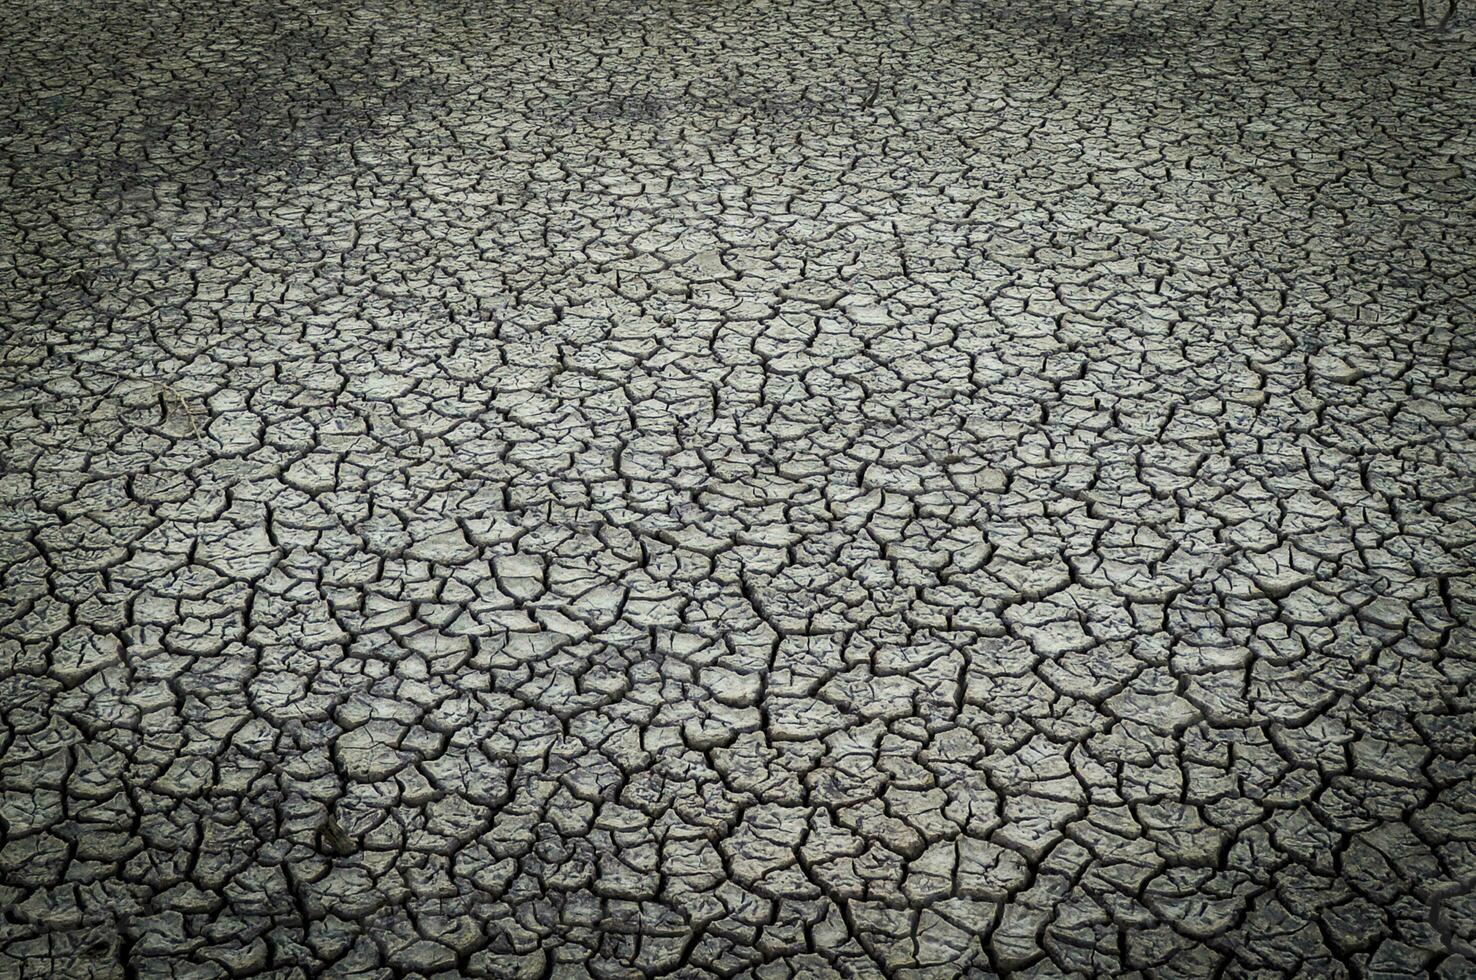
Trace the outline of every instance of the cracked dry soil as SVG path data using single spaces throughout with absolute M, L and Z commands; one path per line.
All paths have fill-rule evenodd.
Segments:
M 7 978 L 437 978 L 1466 977 L 1476 975 L 1476 54 L 1470 35 L 1429 30 L 1404 3 L 995 0 L 472 2 L 468 0 L 14 0 L 0 8 L 0 323 L 0 587 L 0 974 Z

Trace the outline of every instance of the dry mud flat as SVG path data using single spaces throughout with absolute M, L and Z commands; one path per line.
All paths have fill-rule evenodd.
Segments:
M 1397 3 L 879 3 L 13 2 L 0 8 L 0 448 L 0 975 L 7 977 L 1403 977 L 1476 975 L 1476 272 L 1476 47 Z

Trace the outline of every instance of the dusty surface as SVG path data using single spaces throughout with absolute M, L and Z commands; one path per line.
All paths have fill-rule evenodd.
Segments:
M 1476 969 L 1476 207 L 1476 57 L 1470 37 L 1425 30 L 1413 5 L 1364 3 L 568 3 L 13 2 L 0 7 L 0 316 L 5 330 L 0 394 L 0 975 L 8 977 L 507 977 L 1472 976 Z

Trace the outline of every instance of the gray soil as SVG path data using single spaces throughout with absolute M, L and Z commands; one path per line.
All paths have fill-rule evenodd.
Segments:
M 1476 967 L 1476 46 L 1458 11 L 1372 1 L 524 0 L 9 0 L 0 11 L 0 977 L 13 978 L 436 978 L 1473 977 Z

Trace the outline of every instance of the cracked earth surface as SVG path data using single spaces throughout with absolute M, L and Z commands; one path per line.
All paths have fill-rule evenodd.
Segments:
M 1476 56 L 1469 36 L 1425 29 L 1416 12 L 1373 3 L 720 3 L 20 2 L 1 9 L 0 440 L 0 975 L 7 977 L 1384 977 L 1476 975 L 1476 206 Z

